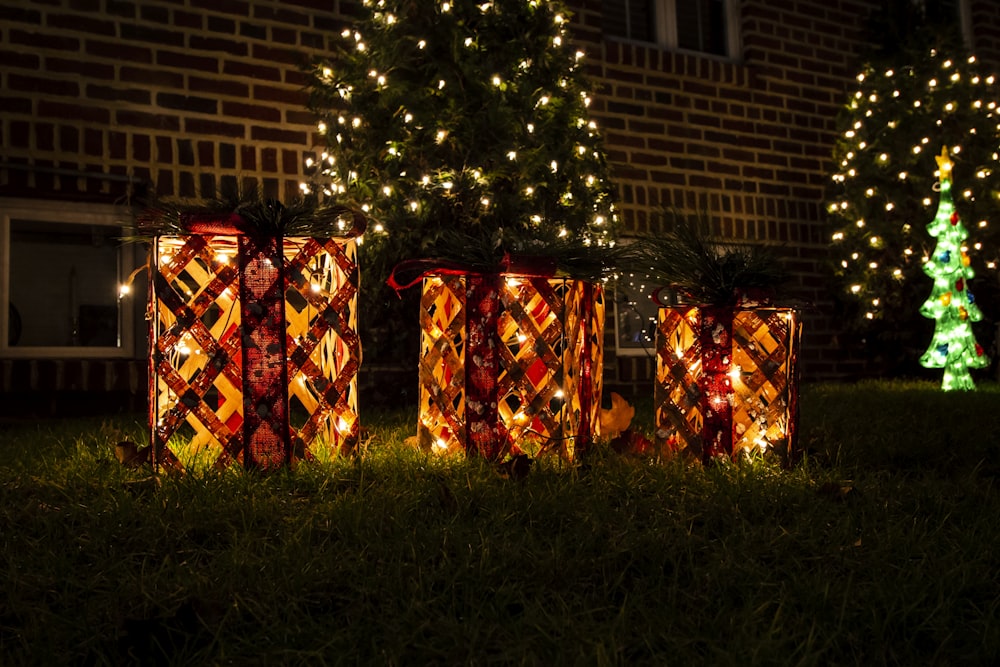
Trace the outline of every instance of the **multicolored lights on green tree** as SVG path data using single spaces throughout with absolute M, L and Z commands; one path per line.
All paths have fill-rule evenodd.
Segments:
M 974 275 L 966 245 L 969 234 L 955 208 L 952 196 L 952 160 L 946 147 L 936 159 L 939 169 L 940 199 L 936 215 L 927 228 L 928 234 L 938 242 L 923 267 L 923 271 L 934 281 L 931 293 L 919 310 L 922 315 L 935 320 L 936 324 L 933 338 L 927 350 L 920 359 L 920 363 L 927 368 L 944 368 L 942 390 L 970 390 L 976 388 L 968 369 L 987 366 L 987 359 L 981 346 L 976 342 L 971 324 L 981 319 L 982 315 L 969 288 L 969 281 Z

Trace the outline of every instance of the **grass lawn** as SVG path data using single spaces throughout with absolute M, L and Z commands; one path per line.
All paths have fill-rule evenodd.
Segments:
M 1000 664 L 1000 386 L 983 386 L 979 392 L 944 394 L 925 384 L 808 385 L 802 393 L 801 439 L 809 455 L 790 472 L 765 461 L 708 468 L 601 454 L 581 469 L 540 462 L 523 481 L 506 480 L 480 461 L 442 460 L 404 449 L 398 443 L 413 431 L 414 412 L 362 416 L 374 431 L 362 457 L 262 477 L 235 471 L 206 476 L 164 477 L 160 486 L 116 463 L 113 447 L 123 430 L 141 439 L 142 426 L 127 422 L 73 421 L 1 427 L 0 440 L 0 665 L 68 664 L 657 665 L 973 665 Z

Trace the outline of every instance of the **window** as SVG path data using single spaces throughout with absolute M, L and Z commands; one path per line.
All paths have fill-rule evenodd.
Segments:
M 122 301 L 119 290 L 133 263 L 134 252 L 120 241 L 127 233 L 120 211 L 111 206 L 87 204 L 52 204 L 47 202 L 0 199 L 0 357 L 107 357 L 132 355 L 134 334 L 131 303 Z
M 651 298 L 658 286 L 640 277 L 629 275 L 617 283 L 614 290 L 614 310 L 616 342 L 616 351 L 619 356 L 655 356 L 655 345 L 658 311 L 659 305 Z
M 893 61 L 910 57 L 912 49 L 916 46 L 922 48 L 934 42 L 950 46 L 961 44 L 968 48 L 972 46 L 971 0 L 893 0 L 884 3 L 867 16 L 864 26 L 863 40 L 873 47 L 873 54 L 877 60 L 887 59 Z
M 733 58 L 739 51 L 737 12 L 737 0 L 603 0 L 603 12 L 606 34 L 626 39 L 657 43 L 672 48 Z
M 922 14 L 923 20 L 926 25 L 941 27 L 952 26 L 961 35 L 963 42 L 967 45 L 971 45 L 971 16 L 968 0 L 912 0 L 915 8 Z
M 654 6 L 657 0 L 603 0 L 603 16 L 606 33 L 618 37 L 639 41 L 656 42 L 657 38 L 655 29 Z

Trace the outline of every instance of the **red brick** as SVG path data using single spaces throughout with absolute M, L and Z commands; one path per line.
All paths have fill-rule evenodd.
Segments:
M 55 129 L 53 124 L 47 123 L 33 122 L 35 138 L 35 144 L 37 149 L 43 151 L 50 151 L 54 150 L 55 144 Z
M 262 62 L 281 63 L 297 65 L 304 61 L 304 55 L 296 49 L 272 47 L 265 44 L 253 43 L 251 54 L 253 59 Z
M 184 85 L 184 78 L 183 74 L 157 68 L 151 68 L 135 67 L 123 65 L 120 70 L 120 78 L 122 82 L 139 83 L 158 88 L 173 88 L 182 89 Z
M 202 167 L 211 167 L 215 166 L 214 149 L 215 145 L 213 142 L 205 141 L 201 141 L 197 143 L 198 164 Z
M 185 131 L 191 134 L 200 135 L 221 136 L 235 138 L 244 138 L 246 133 L 245 129 L 243 125 L 216 120 L 210 120 L 198 118 L 187 118 L 184 123 Z
M 46 19 L 46 25 L 50 28 L 60 28 L 80 32 L 111 36 L 116 35 L 116 24 L 112 21 L 76 14 L 49 14 Z
M 203 14 L 192 11 L 183 11 L 174 9 L 173 14 L 173 25 L 178 28 L 199 29 L 203 27 L 205 18 Z
M 46 59 L 46 67 L 48 71 L 59 73 L 71 73 L 82 77 L 109 80 L 114 78 L 114 66 L 107 64 L 101 64 L 88 61 L 82 61 L 78 58 L 74 59 L 55 58 L 51 57 Z
M 60 151 L 73 155 L 80 151 L 80 131 L 76 127 L 64 125 L 59 128 L 59 147 Z
M 304 145 L 308 133 L 304 131 L 259 127 L 253 127 L 251 130 L 251 138 L 255 140 L 267 141 L 288 144 Z
M 298 151 L 291 150 L 282 150 L 282 169 L 285 174 L 300 174 L 303 165 L 303 161 Z
M 109 153 L 110 158 L 119 160 L 127 158 L 127 133 L 116 131 L 112 131 L 108 133 Z
M 184 47 L 185 37 L 183 32 L 160 27 L 153 27 L 149 25 L 133 23 L 121 23 L 121 39 L 159 46 Z
M 54 79 L 38 76 L 28 76 L 12 73 L 7 76 L 7 90 L 40 93 L 48 95 L 79 97 L 79 85 L 73 81 Z
M 219 12 L 244 16 L 250 16 L 250 8 L 248 3 L 240 0 L 213 0 L 212 9 Z
M 10 25 L 17 23 L 23 23 L 41 25 L 41 14 L 39 11 L 30 9 L 23 7 L 5 5 L 0 7 L 0 19 Z
M 279 110 L 271 106 L 265 106 L 258 104 L 248 104 L 237 102 L 223 101 L 222 106 L 222 112 L 224 116 L 231 118 L 245 118 L 264 122 L 277 123 L 281 121 L 281 114 Z
M 196 35 L 190 35 L 188 45 L 190 49 L 202 51 L 210 51 L 227 53 L 231 55 L 244 56 L 247 54 L 248 50 L 246 43 L 240 41 L 223 39 L 215 37 L 204 37 Z
M 113 42 L 88 39 L 85 44 L 85 53 L 99 57 L 113 59 L 119 62 L 142 63 L 152 63 L 153 53 L 149 47 L 124 44 L 119 41 Z
M 65 104 L 41 99 L 38 103 L 38 116 L 45 117 L 100 123 L 110 123 L 110 114 L 108 109 L 78 104 Z
M 240 161 L 241 169 L 245 171 L 256 171 L 257 167 L 256 151 L 253 146 L 242 146 L 240 149 Z
M 222 73 L 229 76 L 233 76 L 256 80 L 282 81 L 281 72 L 277 67 L 242 62 L 238 61 L 227 60 L 223 62 Z
M 37 55 L 29 53 L 23 53 L 19 51 L 7 50 L 0 50 L 0 66 L 7 68 L 17 68 L 33 70 L 39 69 L 41 60 Z
M 157 51 L 156 56 L 156 63 L 161 66 L 178 68 L 186 70 L 191 70 L 217 73 L 219 69 L 219 61 L 215 58 L 192 55 L 188 53 L 181 53 L 169 51 Z
M 11 29 L 8 38 L 11 44 L 20 44 L 35 50 L 80 51 L 80 40 L 75 37 L 47 34 L 41 36 L 38 32 Z
M 247 83 L 227 77 L 211 78 L 201 77 L 193 75 L 188 77 L 188 87 L 191 92 L 211 93 L 220 96 L 227 96 L 245 98 L 250 98 L 250 87 Z
M 31 98 L 25 97 L 9 97 L 4 95 L 0 95 L 0 106 L 6 113 L 11 115 L 18 114 L 31 114 L 33 107 Z
M 148 90 L 136 88 L 131 88 L 121 89 L 103 85 L 93 84 L 86 85 L 86 94 L 89 99 L 116 101 L 123 101 L 138 105 L 146 105 L 150 104 L 150 94 Z
M 179 131 L 180 127 L 180 122 L 178 117 L 173 115 L 121 109 L 116 111 L 115 115 L 118 125 L 161 130 Z
M 85 128 L 84 131 L 83 151 L 86 155 L 99 157 L 104 154 L 104 135 L 102 131 L 94 128 Z
M 156 97 L 156 105 L 166 108 L 197 113 L 212 114 L 218 113 L 218 101 L 212 98 L 197 96 L 181 95 L 169 93 L 158 93 Z
M 302 13 L 259 4 L 254 6 L 254 10 L 253 15 L 255 19 L 268 22 L 276 22 L 304 26 L 308 26 L 310 22 L 308 16 Z
M 141 162 L 149 162 L 151 155 L 151 141 L 149 136 L 142 134 L 135 134 L 132 140 L 132 156 L 134 160 Z
M 277 150 L 273 148 L 263 148 L 261 151 L 261 168 L 263 172 L 273 173 L 278 171 L 277 154 Z
M 284 119 L 286 123 L 297 125 L 314 127 L 317 123 L 317 117 L 313 112 L 305 110 L 298 110 L 293 108 L 285 110 Z M 314 143 L 310 139 L 310 143 Z

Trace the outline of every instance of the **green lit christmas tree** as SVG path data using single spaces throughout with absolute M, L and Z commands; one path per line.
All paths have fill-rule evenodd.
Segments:
M 969 281 L 974 275 L 965 244 L 969 235 L 954 207 L 952 195 L 952 161 L 946 147 L 936 159 L 939 169 L 940 199 L 936 216 L 927 228 L 929 235 L 938 241 L 929 258 L 923 265 L 924 272 L 934 280 L 932 292 L 920 308 L 921 315 L 936 320 L 934 336 L 926 352 L 921 356 L 920 363 L 926 368 L 944 368 L 942 390 L 970 390 L 976 388 L 968 369 L 985 367 L 988 363 L 982 348 L 976 341 L 971 324 L 981 319 L 982 315 L 969 288 Z
M 459 260 L 473 266 L 492 267 L 506 254 L 553 255 L 557 261 L 577 254 L 577 249 L 605 247 L 614 240 L 616 221 L 604 154 L 595 122 L 587 116 L 591 95 L 581 64 L 585 54 L 569 43 L 567 10 L 556 0 L 363 0 L 353 24 L 342 32 L 335 53 L 310 71 L 310 108 L 317 114 L 326 143 L 314 187 L 366 210 L 374 221 L 365 239 L 366 269 L 407 258 L 432 257 Z

